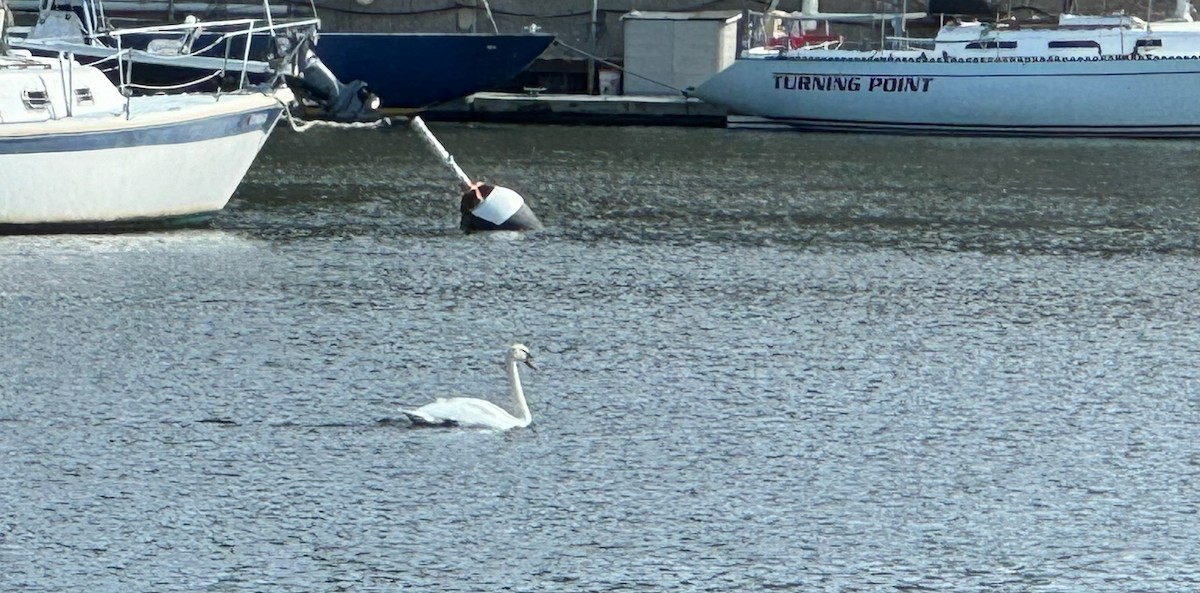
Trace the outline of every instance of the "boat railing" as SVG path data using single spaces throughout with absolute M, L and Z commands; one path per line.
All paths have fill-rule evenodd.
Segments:
M 262 67 L 264 62 L 252 56 L 252 43 L 256 36 L 268 35 L 274 45 L 268 50 L 272 58 L 270 68 L 276 78 L 293 72 L 287 66 L 297 64 L 297 55 L 305 45 L 304 41 L 314 39 L 321 20 L 315 18 L 287 21 L 264 22 L 260 19 L 240 18 L 216 21 L 198 21 L 175 24 L 109 29 L 103 32 L 116 46 L 112 55 L 97 61 L 94 65 L 102 68 L 115 67 L 119 69 L 119 87 L 126 93 L 132 90 L 149 91 L 167 91 L 194 87 L 215 78 L 226 80 L 237 77 L 237 89 L 246 88 L 250 73 L 261 73 L 251 69 L 252 64 Z M 213 60 L 213 67 L 210 73 L 182 83 L 166 86 L 133 83 L 131 69 L 136 61 L 134 53 L 144 56 L 152 56 L 157 63 L 201 59 Z M 136 48 L 125 39 L 135 36 L 158 36 L 178 42 L 178 47 L 163 51 Z M 215 36 L 203 46 L 195 49 L 190 43 L 202 32 Z
M 752 49 L 766 47 L 769 36 L 767 30 L 767 21 L 765 13 L 748 10 L 743 10 L 739 26 L 737 30 L 737 46 L 740 54 Z
M 843 36 L 835 33 L 831 30 L 829 21 L 793 13 L 786 13 L 781 11 L 761 12 L 745 10 L 741 22 L 739 44 L 742 53 L 752 50 L 757 52 L 770 51 L 786 52 L 790 50 L 807 49 L 837 49 L 846 41 Z
M 744 10 L 738 32 L 739 55 L 782 55 L 788 52 L 824 49 L 895 49 L 919 47 L 932 43 L 932 39 L 916 38 L 905 35 L 905 23 L 911 20 L 925 17 L 926 13 L 903 12 L 889 13 L 855 13 L 787 12 L 779 11 L 763 12 Z M 890 27 L 892 34 L 886 33 Z

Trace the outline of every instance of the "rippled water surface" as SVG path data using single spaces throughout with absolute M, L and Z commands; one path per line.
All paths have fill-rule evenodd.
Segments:
M 0 592 L 531 591 L 1190 591 L 1200 588 L 1200 268 L 1199 144 L 1188 142 L 940 139 L 818 135 L 708 129 L 521 127 L 432 124 L 467 172 L 519 190 L 549 228 L 524 237 L 460 234 L 453 178 L 404 130 L 277 132 L 229 207 L 208 229 L 142 234 L 0 238 Z M 523 374 L 535 424 L 509 433 L 409 428 L 398 408 L 457 393 L 507 404 L 502 353 L 513 340 L 529 344 L 541 369 Z

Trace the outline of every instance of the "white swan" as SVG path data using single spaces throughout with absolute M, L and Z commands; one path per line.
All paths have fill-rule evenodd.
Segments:
M 498 430 L 507 430 L 512 428 L 529 426 L 532 419 L 523 391 L 517 367 L 517 362 L 523 362 L 528 366 L 535 369 L 532 356 L 526 346 L 516 343 L 510 347 L 507 357 L 506 365 L 511 395 L 515 403 L 518 415 L 514 416 L 502 408 L 486 400 L 462 397 L 448 398 L 439 398 L 434 402 L 412 410 L 402 411 L 414 425 L 427 426 L 455 426 L 488 428 Z

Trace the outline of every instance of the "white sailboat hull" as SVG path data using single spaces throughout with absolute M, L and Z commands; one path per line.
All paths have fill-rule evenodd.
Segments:
M 694 97 L 729 108 L 733 113 L 763 117 L 779 123 L 810 130 L 887 132 L 934 134 L 1155 137 L 1200 137 L 1200 57 L 1073 59 L 915 59 L 922 52 L 896 53 L 889 59 L 742 58 L 694 90 Z
M 132 117 L 75 117 L 26 125 L 6 125 L 0 131 L 0 225 L 53 225 L 104 224 L 204 217 L 223 210 L 280 117 L 282 106 L 274 96 L 251 93 L 217 98 L 200 95 L 138 98 L 133 104 L 144 108 L 148 99 L 179 103 L 178 110 L 156 106 L 148 113 L 133 112 Z

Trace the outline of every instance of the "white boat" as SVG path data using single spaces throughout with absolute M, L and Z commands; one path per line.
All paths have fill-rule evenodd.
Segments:
M 1200 109 L 1188 103 L 1187 98 L 1200 96 L 1200 23 L 1193 23 L 1184 2 L 1173 19 L 1151 23 L 1130 15 L 1088 16 L 1065 14 L 1043 25 L 1011 21 L 946 23 L 924 47 L 897 49 L 851 50 L 836 48 L 827 42 L 797 47 L 761 39 L 759 43 L 747 43 L 734 63 L 691 91 L 692 95 L 740 114 L 806 130 L 972 135 L 1041 136 L 1200 137 Z M 789 16 L 795 21 L 815 23 L 822 15 L 797 13 Z M 764 22 L 753 15 L 743 15 L 746 22 Z
M 134 28 L 113 28 L 102 0 L 38 0 L 35 25 L 11 28 L 8 41 L 11 47 L 27 50 L 36 56 L 52 57 L 68 53 L 84 64 L 98 64 L 115 83 L 141 94 L 184 91 L 210 91 L 271 82 L 286 75 L 293 89 L 316 108 L 313 113 L 323 118 L 344 121 L 377 120 L 378 98 L 360 81 L 340 82 L 314 53 L 320 19 L 275 19 L 270 16 L 273 7 L 263 2 L 262 17 L 203 21 L 189 15 L 183 23 Z M 116 55 L 122 54 L 125 69 L 114 68 Z
M 293 97 L 285 86 L 248 88 L 233 92 L 127 96 L 96 67 L 82 65 L 69 57 L 37 58 L 24 51 L 6 49 L 0 33 L 0 230 L 11 232 L 50 230 L 98 230 L 191 223 L 207 219 L 224 208 Z

